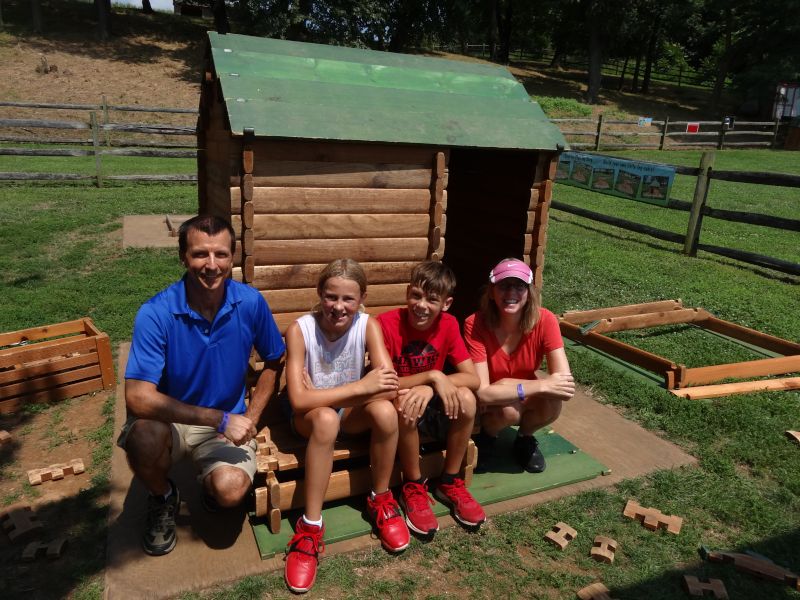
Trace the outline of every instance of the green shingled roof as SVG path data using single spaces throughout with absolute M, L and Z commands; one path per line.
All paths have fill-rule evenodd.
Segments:
M 401 54 L 210 32 L 209 36 L 215 71 L 220 80 L 233 135 L 241 135 L 246 128 L 253 128 L 257 136 L 290 138 L 382 142 L 444 146 L 552 150 L 566 143 L 560 131 L 547 120 L 538 104 L 532 101 L 521 84 L 504 67 Z

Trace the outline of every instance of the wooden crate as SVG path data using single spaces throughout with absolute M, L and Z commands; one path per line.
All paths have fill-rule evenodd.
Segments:
M 0 413 L 12 413 L 29 403 L 53 401 L 77 396 L 102 389 L 113 389 L 116 382 L 109 336 L 98 330 L 89 317 L 77 320 L 0 334 Z

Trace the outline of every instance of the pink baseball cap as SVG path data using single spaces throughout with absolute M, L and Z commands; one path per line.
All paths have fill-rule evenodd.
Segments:
M 529 266 L 523 262 L 515 259 L 505 259 L 501 261 L 491 270 L 489 278 L 491 283 L 497 283 L 502 280 L 511 277 L 519 279 L 528 284 L 533 283 L 533 274 Z

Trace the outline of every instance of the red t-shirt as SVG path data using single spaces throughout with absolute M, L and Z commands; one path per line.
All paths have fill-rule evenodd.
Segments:
M 400 308 L 380 314 L 377 318 L 383 333 L 384 341 L 398 375 L 402 377 L 432 370 L 443 370 L 446 359 L 454 366 L 470 358 L 459 330 L 458 322 L 452 315 L 442 312 L 434 326 L 425 331 L 418 331 L 408 324 L 408 308 Z
M 475 313 L 466 319 L 464 327 L 465 341 L 474 363 L 487 362 L 489 370 L 490 382 L 494 382 L 504 378 L 529 379 L 536 379 L 535 371 L 539 368 L 546 354 L 563 346 L 557 319 L 553 313 L 543 307 L 540 311 L 540 317 L 532 331 L 522 337 L 516 349 L 509 355 L 503 351 L 492 330 L 487 327 L 480 313 Z

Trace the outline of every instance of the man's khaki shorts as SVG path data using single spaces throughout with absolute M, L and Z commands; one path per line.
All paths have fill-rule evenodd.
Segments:
M 172 464 L 187 456 L 193 461 L 199 472 L 198 480 L 203 481 L 206 476 L 218 467 L 227 466 L 238 468 L 247 473 L 252 482 L 256 471 L 256 440 L 252 440 L 248 443 L 241 446 L 237 446 L 216 431 L 213 427 L 179 424 L 170 424 L 172 435 L 172 447 L 171 456 Z M 138 418 L 129 416 L 117 440 L 117 445 L 124 450 L 129 432 Z

